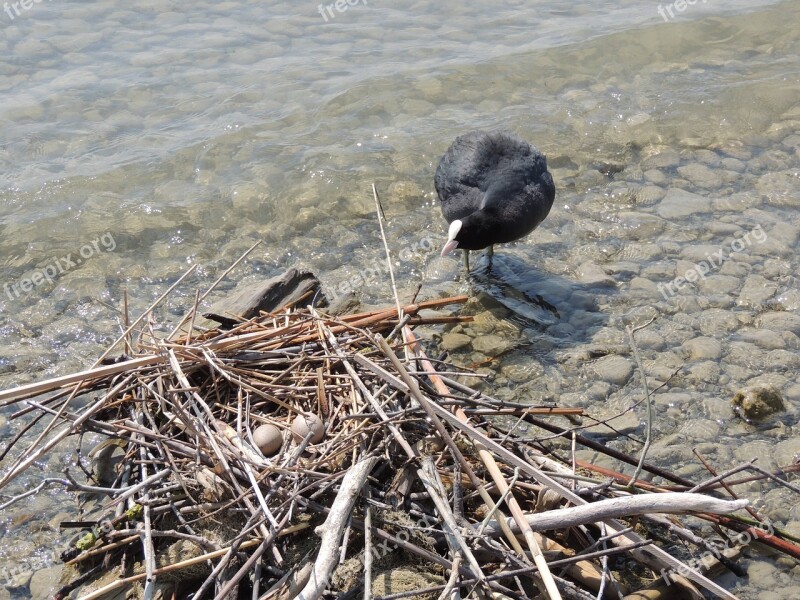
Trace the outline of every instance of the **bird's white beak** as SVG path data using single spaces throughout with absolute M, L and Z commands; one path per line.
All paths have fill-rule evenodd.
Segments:
M 459 232 L 462 226 L 461 220 L 455 220 L 449 225 L 448 240 L 441 252 L 441 256 L 444 257 L 458 247 L 458 243 L 455 239 Z
M 457 248 L 458 242 L 454 240 L 449 240 L 444 246 L 441 252 L 442 258 Z

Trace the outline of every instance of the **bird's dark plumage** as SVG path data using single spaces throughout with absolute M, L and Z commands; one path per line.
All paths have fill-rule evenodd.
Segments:
M 530 233 L 545 219 L 551 209 L 555 195 L 555 187 L 544 157 L 537 149 L 511 132 L 484 132 L 474 131 L 458 137 L 443 155 L 435 175 L 435 184 L 444 216 L 451 225 L 449 239 L 443 254 L 455 249 L 476 250 L 498 243 L 514 241 Z

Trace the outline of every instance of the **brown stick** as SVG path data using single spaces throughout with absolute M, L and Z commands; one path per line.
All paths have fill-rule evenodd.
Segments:
M 35 396 L 73 384 L 82 384 L 144 367 L 165 363 L 169 360 L 164 354 L 155 354 L 110 365 L 98 367 L 75 373 L 0 391 L 0 406 L 5 406 L 19 400 Z M 197 345 L 215 350 L 229 348 L 238 344 L 245 344 L 281 334 L 283 330 L 276 331 L 272 329 L 247 333 L 230 338 L 224 338 L 207 344 L 199 342 Z M 354 315 L 337 319 L 354 328 L 368 326 L 389 319 L 397 313 L 395 308 Z M 446 305 L 464 303 L 469 299 L 465 296 L 457 296 L 451 298 L 432 300 L 406 306 L 403 310 L 405 314 L 416 314 L 419 310 L 439 308 Z M 335 334 L 347 331 L 347 327 L 335 325 L 331 328 Z M 316 334 L 299 339 L 299 341 L 308 341 L 316 338 Z

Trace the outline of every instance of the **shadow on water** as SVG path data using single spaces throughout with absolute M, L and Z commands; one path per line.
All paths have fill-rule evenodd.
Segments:
M 490 298 L 510 310 L 509 320 L 528 330 L 533 334 L 532 341 L 543 336 L 550 338 L 547 346 L 561 348 L 582 344 L 590 341 L 593 333 L 608 322 L 608 316 L 599 309 L 598 299 L 618 292 L 608 285 L 581 283 L 568 278 L 538 269 L 534 262 L 501 251 L 494 254 L 490 264 L 486 254 L 482 253 L 472 259 L 470 282 L 475 296 Z

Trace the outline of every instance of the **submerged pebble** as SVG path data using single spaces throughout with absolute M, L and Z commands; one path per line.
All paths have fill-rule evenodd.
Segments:
M 442 337 L 441 345 L 443 349 L 451 352 L 457 350 L 464 348 L 470 345 L 473 339 L 470 336 L 460 333 L 449 332 L 444 334 Z
M 658 205 L 657 211 L 660 217 L 671 219 L 676 219 L 700 213 L 707 213 L 711 211 L 712 207 L 712 201 L 708 198 L 677 188 L 670 188 L 665 196 Z
M 592 365 L 592 369 L 595 375 L 602 380 L 617 385 L 624 385 L 632 375 L 634 367 L 632 361 L 620 356 L 608 356 L 596 360 Z
M 709 337 L 698 337 L 684 343 L 682 347 L 690 359 L 718 359 L 722 353 L 722 345 L 719 340 Z
M 737 413 L 747 420 L 758 421 L 778 412 L 782 412 L 785 408 L 783 400 L 779 391 L 775 388 L 771 386 L 754 386 L 738 391 L 732 401 L 733 406 Z

